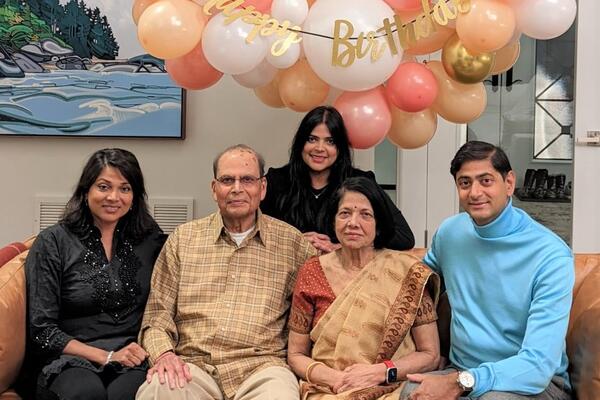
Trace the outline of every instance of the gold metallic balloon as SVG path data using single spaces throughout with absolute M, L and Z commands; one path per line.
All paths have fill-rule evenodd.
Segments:
M 442 63 L 446 72 L 450 77 L 458 82 L 469 84 L 477 83 L 483 81 L 485 77 L 489 75 L 494 65 L 494 53 L 478 53 L 472 52 L 465 48 L 456 33 L 445 42 L 442 52 Z

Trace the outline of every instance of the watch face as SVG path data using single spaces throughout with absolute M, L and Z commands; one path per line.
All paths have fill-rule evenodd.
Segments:
M 386 383 L 393 383 L 397 381 L 397 368 L 388 368 L 387 373 Z
M 459 374 L 458 378 L 461 385 L 466 389 L 473 389 L 475 382 L 474 376 L 469 372 L 467 371 L 461 371 Z

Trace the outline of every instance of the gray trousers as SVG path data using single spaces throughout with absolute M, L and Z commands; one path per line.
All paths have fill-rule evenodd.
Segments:
M 496 392 L 494 391 L 486 393 L 482 396 L 476 398 L 474 397 L 461 397 L 460 400 L 534 400 L 572 400 L 572 395 L 563 389 L 564 384 L 560 378 L 556 377 L 551 382 L 544 392 L 537 395 L 528 396 L 506 392 Z M 410 394 L 420 385 L 417 383 L 409 382 L 404 387 L 400 395 L 399 400 L 408 400 Z M 431 374 L 448 374 L 456 371 L 456 368 L 448 368 L 444 370 L 431 372 Z

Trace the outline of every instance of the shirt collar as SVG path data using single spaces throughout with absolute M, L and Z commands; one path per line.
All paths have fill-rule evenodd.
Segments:
M 479 226 L 472 220 L 475 230 L 479 236 L 486 238 L 493 238 L 505 236 L 517 230 L 521 222 L 522 215 L 516 211 L 512 204 L 512 198 L 509 198 L 507 204 L 502 212 L 491 222 L 485 225 Z
M 252 240 L 256 236 L 263 246 L 268 247 L 270 241 L 268 238 L 268 229 L 265 229 L 268 224 L 260 210 L 257 210 L 256 215 L 256 222 L 254 230 L 250 232 L 246 240 Z M 221 213 L 217 211 L 210 226 L 211 236 L 213 240 L 213 243 L 217 243 L 218 240 L 226 236 L 229 237 L 224 225 Z

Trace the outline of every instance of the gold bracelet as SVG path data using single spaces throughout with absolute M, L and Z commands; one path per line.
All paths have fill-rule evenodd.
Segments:
M 305 374 L 306 381 L 310 384 L 314 384 L 313 383 L 310 378 L 310 374 L 313 369 L 318 365 L 326 365 L 322 362 L 316 361 L 314 361 L 307 366 Z

